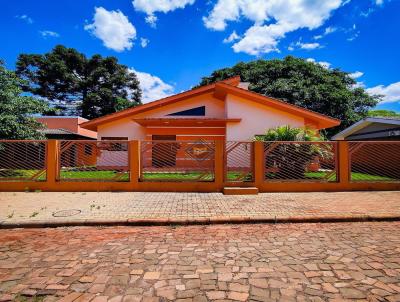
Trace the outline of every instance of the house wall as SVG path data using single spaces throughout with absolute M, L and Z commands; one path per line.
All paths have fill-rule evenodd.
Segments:
M 41 123 L 45 125 L 47 129 L 58 129 L 60 128 L 68 130 L 73 132 L 76 133 L 78 132 L 78 118 L 64 117 L 38 117 L 36 120 Z
M 277 126 L 288 125 L 295 127 L 304 127 L 305 123 L 304 118 L 288 113 L 239 97 L 228 94 L 226 98 L 225 104 L 228 118 L 242 118 L 241 122 L 233 122 L 227 123 L 226 134 L 226 139 L 229 141 L 247 141 L 253 139 L 254 135 L 263 134 L 267 129 L 277 127 Z
M 252 140 L 255 135 L 265 133 L 266 129 L 284 125 L 290 125 L 294 127 L 304 127 L 306 122 L 304 118 L 282 111 L 239 97 L 228 94 L 225 102 L 215 98 L 211 94 L 207 94 L 173 104 L 165 106 L 124 119 L 99 126 L 98 131 L 98 138 L 115 136 L 126 137 L 130 140 L 150 140 L 152 135 L 177 135 L 177 140 L 197 140 L 201 139 L 220 140 L 226 139 L 232 141 L 245 141 Z M 206 118 L 242 118 L 241 122 L 233 122 L 227 123 L 227 127 L 194 127 L 170 127 L 166 126 L 148 127 L 143 127 L 133 121 L 132 118 L 151 118 L 164 117 L 171 113 L 189 109 L 201 106 L 206 106 Z M 175 116 L 172 118 L 188 118 L 184 117 Z
M 183 128 L 173 127 L 144 127 L 131 120 L 137 118 L 151 118 L 164 117 L 168 114 L 201 106 L 206 106 L 206 113 L 205 118 L 225 118 L 225 109 L 224 102 L 212 97 L 212 94 L 208 94 L 159 108 L 127 118 L 105 124 L 98 127 L 98 138 L 100 141 L 102 137 L 128 137 L 129 140 L 142 140 L 151 139 L 151 135 L 159 135 L 168 134 L 172 135 L 176 134 L 178 140 L 188 140 L 209 139 L 223 139 L 225 134 L 225 127 L 214 128 L 206 127 L 199 127 L 191 128 L 187 127 Z M 189 118 L 186 116 L 173 116 L 173 118 Z
M 145 128 L 135 122 L 130 118 L 126 118 L 119 120 L 115 121 L 102 125 L 98 126 L 98 139 L 100 140 L 104 137 L 126 137 L 130 140 L 144 140 L 146 137 Z
M 168 105 L 143 113 L 136 115 L 135 118 L 151 118 L 164 117 L 172 113 L 189 109 L 196 107 L 205 106 L 206 108 L 205 118 L 225 118 L 225 109 L 224 102 L 220 100 L 213 97 L 211 93 L 191 98 L 183 101 Z M 173 118 L 189 118 L 186 116 L 173 116 Z

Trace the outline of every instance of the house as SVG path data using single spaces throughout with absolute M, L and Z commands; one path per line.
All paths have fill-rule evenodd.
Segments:
M 351 141 L 360 140 L 364 141 L 369 140 L 376 140 L 385 141 L 400 140 L 400 118 L 396 117 L 367 117 L 349 127 L 332 137 L 333 140 L 347 140 Z
M 88 121 L 87 119 L 77 116 L 42 116 L 35 119 L 44 125 L 44 129 L 38 130 L 45 135 L 47 139 L 88 141 L 96 141 L 97 137 L 97 133 L 94 131 L 82 128 L 81 124 Z M 60 160 L 61 166 L 92 165 L 97 162 L 97 155 L 93 144 L 86 143 L 84 144 L 69 144 L 67 141 L 69 147 L 67 152 L 63 152 Z M 65 144 L 61 142 L 61 145 Z M 61 149 L 65 149 L 62 146 Z
M 333 127 L 339 125 L 340 121 L 324 115 L 290 104 L 280 100 L 265 96 L 247 90 L 246 83 L 240 83 L 240 77 L 235 77 L 171 96 L 162 99 L 97 118 L 80 124 L 82 128 L 98 132 L 98 140 L 158 140 L 179 141 L 190 140 L 194 141 L 205 140 L 245 141 L 252 140 L 255 135 L 263 134 L 267 129 L 283 125 L 290 125 L 294 127 L 311 127 L 317 130 Z
M 94 131 L 82 128 L 81 124 L 88 121 L 87 119 L 81 117 L 75 116 L 41 116 L 36 118 L 36 120 L 44 125 L 44 129 L 40 130 L 46 137 L 48 139 L 73 140 L 97 140 L 97 133 Z

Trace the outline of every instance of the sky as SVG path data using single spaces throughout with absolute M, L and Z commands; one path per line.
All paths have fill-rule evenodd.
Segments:
M 366 88 L 369 93 L 384 95 L 383 100 L 376 108 L 400 111 L 400 0 L 99 0 L 42 0 L 38 1 L 24 0 L 2 1 L 0 13 L 0 35 L 1 39 L 0 58 L 5 61 L 8 68 L 14 69 L 17 56 L 21 53 L 46 53 L 59 43 L 74 48 L 88 56 L 99 53 L 104 56 L 116 56 L 122 64 L 126 65 L 137 73 L 144 93 L 142 102 L 147 102 L 189 89 L 214 70 L 257 59 L 285 58 L 288 54 L 318 63 L 327 68 L 339 68 L 350 73 L 362 87 Z

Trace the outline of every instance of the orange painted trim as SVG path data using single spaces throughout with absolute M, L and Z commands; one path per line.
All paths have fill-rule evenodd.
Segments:
M 97 131 L 97 127 L 102 124 L 106 123 L 130 116 L 131 115 L 140 113 L 144 112 L 181 101 L 185 99 L 190 98 L 207 93 L 211 92 L 214 90 L 216 83 L 204 86 L 191 90 L 187 91 L 155 101 L 135 107 L 126 109 L 115 113 L 109 114 L 105 116 L 93 119 L 87 122 L 80 124 L 81 127 L 90 130 Z M 240 82 L 240 76 L 236 76 L 217 83 L 225 83 L 228 85 L 238 85 Z
M 215 83 L 215 91 L 218 93 L 214 96 L 221 98 L 221 96 L 225 97 L 226 94 L 230 93 L 237 96 L 245 98 L 249 100 L 253 101 L 296 115 L 301 116 L 308 119 L 313 121 L 319 125 L 319 129 L 332 127 L 340 125 L 340 121 L 322 114 L 317 113 L 313 111 L 297 106 L 287 103 L 281 100 L 265 96 L 251 91 L 228 85 L 224 83 Z M 224 92 L 225 94 L 221 93 Z

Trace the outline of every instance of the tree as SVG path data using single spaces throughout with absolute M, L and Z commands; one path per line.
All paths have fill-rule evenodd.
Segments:
M 0 139 L 43 139 L 44 137 L 38 130 L 44 126 L 31 116 L 34 114 L 41 113 L 46 110 L 46 104 L 42 101 L 29 96 L 24 96 L 20 87 L 23 83 L 12 71 L 6 69 L 0 60 Z
M 288 56 L 282 60 L 278 59 L 270 60 L 258 60 L 246 63 L 241 62 L 232 67 L 220 69 L 213 72 L 210 76 L 201 78 L 200 86 L 205 85 L 237 75 L 241 75 L 241 80 L 250 83 L 249 90 L 265 95 L 281 99 L 289 103 L 297 105 L 341 120 L 341 126 L 326 130 L 328 135 L 332 135 L 367 116 L 368 110 L 374 107 L 380 99 L 380 96 L 372 96 L 367 93 L 364 88 L 356 86 L 355 80 L 348 75 L 350 74 L 339 69 L 329 69 L 318 64 L 299 58 Z
M 300 179 L 307 178 L 306 174 L 308 167 L 314 159 L 321 159 L 327 162 L 333 159 L 333 153 L 332 146 L 328 144 L 312 143 L 301 143 L 304 142 L 317 142 L 325 140 L 316 131 L 306 128 L 296 128 L 286 125 L 266 130 L 266 134 L 256 136 L 255 140 L 265 142 L 265 158 L 266 172 L 270 166 L 276 169 L 275 173 L 270 173 L 269 177 L 277 179 Z M 276 143 L 276 141 L 281 141 L 285 143 Z M 294 143 L 286 143 L 292 141 Z
M 116 57 L 104 57 L 97 55 L 88 58 L 83 54 L 72 48 L 58 45 L 51 52 L 42 55 L 38 54 L 19 54 L 16 65 L 16 73 L 28 83 L 22 86 L 23 90 L 47 99 L 53 106 L 52 113 L 67 114 L 74 113 L 90 119 L 98 117 L 140 104 L 141 90 L 136 75 L 124 65 L 119 64 Z
M 394 112 L 396 111 L 386 110 L 371 110 L 368 112 L 368 116 L 373 117 L 396 117 L 400 118 L 400 113 Z
M 302 128 L 292 127 L 289 125 L 285 125 L 274 128 L 268 129 L 265 134 L 261 135 L 257 135 L 255 138 L 256 141 L 319 141 L 324 140 L 324 137 L 318 134 L 315 130 L 308 128 Z

